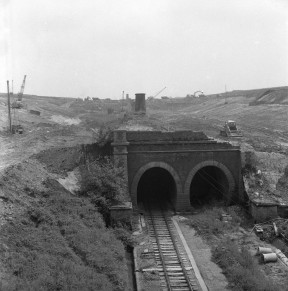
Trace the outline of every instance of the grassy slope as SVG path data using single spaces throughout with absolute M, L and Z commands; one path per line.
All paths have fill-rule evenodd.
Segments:
M 32 159 L 16 166 L 10 167 L 0 179 L 2 199 L 6 206 L 7 216 L 1 227 L 0 250 L 2 269 L 2 289 L 7 290 L 127 290 L 126 280 L 127 276 L 124 254 L 124 248 L 121 242 L 117 240 L 112 230 L 107 229 L 101 216 L 87 198 L 74 196 L 63 188 L 55 179 L 54 175 L 46 171 L 40 163 Z

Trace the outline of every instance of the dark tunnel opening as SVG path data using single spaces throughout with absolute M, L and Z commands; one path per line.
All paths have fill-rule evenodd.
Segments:
M 156 167 L 148 170 L 142 175 L 138 184 L 137 191 L 137 201 L 138 207 L 143 208 L 157 208 L 174 209 L 174 206 L 176 198 L 176 185 L 174 179 L 170 173 L 166 170 L 160 167 Z
M 210 205 L 222 203 L 223 204 L 227 202 L 228 195 L 229 189 L 229 185 L 228 180 L 225 174 L 220 168 L 213 166 L 207 166 L 200 169 L 194 176 L 191 183 L 190 188 L 190 200 L 191 206 L 196 207 L 200 207 L 206 205 Z

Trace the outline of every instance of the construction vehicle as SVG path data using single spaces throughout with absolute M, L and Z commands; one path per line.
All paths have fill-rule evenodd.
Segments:
M 195 91 L 193 95 L 193 97 L 200 98 L 201 97 L 205 97 L 204 92 L 200 90 L 196 91 Z
M 21 87 L 20 91 L 17 96 L 17 100 L 16 100 L 12 103 L 11 107 L 14 108 L 18 109 L 23 108 L 23 104 L 22 101 L 25 85 L 26 79 L 26 75 L 24 75 L 24 77 Z
M 196 91 L 192 94 L 188 94 L 187 93 L 186 98 L 197 98 L 206 97 L 206 96 L 203 91 L 199 90 Z
M 24 130 L 22 126 L 23 125 L 17 124 L 19 125 L 12 125 L 12 133 L 14 134 L 18 133 L 19 134 L 23 134 Z
M 220 130 L 220 134 L 221 136 L 230 137 L 242 137 L 243 135 L 241 131 L 237 129 L 236 122 L 232 120 L 227 120 L 229 121 L 226 121 L 224 126 L 223 129 L 224 130 Z

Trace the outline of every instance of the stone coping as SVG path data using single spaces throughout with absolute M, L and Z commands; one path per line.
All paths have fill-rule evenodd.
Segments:
M 268 206 L 266 207 L 271 206 L 284 207 L 288 207 L 288 204 L 278 202 L 267 199 L 263 199 L 255 198 L 253 199 L 249 199 L 249 201 L 257 206 L 264 206 L 262 207 Z
M 130 209 L 128 210 L 132 209 L 132 202 L 125 202 L 123 203 L 118 205 L 110 206 L 109 209 L 112 210 L 117 210 L 120 209 L 118 210 Z

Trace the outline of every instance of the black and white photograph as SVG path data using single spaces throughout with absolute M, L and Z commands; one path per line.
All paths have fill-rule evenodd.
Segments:
M 0 291 L 276 291 L 288 291 L 288 0 L 105 0 L 0 0 Z

